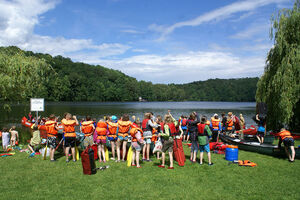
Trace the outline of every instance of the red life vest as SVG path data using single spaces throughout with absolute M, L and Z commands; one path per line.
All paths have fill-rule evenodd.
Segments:
M 186 126 L 187 124 L 187 119 L 185 117 L 183 120 L 182 118 L 181 124 L 182 126 Z
M 205 128 L 206 124 L 202 124 L 200 123 L 197 125 L 198 129 L 199 136 L 204 136 L 205 135 L 204 131 L 205 133 Z
M 176 135 L 177 131 L 176 133 L 176 128 L 174 123 L 169 123 L 167 124 L 169 128 L 170 136 L 172 136 Z
M 152 126 L 151 128 L 148 124 L 148 121 L 151 119 L 144 119 L 142 122 L 142 130 L 145 131 L 152 131 Z

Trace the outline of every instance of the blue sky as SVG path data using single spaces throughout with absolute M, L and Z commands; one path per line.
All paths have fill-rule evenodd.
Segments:
M 140 80 L 151 81 L 155 83 L 183 83 L 214 78 L 232 78 L 260 76 L 263 72 L 266 56 L 273 43 L 269 38 L 270 20 L 271 15 L 282 8 L 292 8 L 294 0 L 212 0 L 208 1 L 192 0 L 65 0 L 48 1 L 44 0 L 0 0 L 0 46 L 15 45 L 26 50 L 70 57 L 74 61 L 79 61 L 97 65 L 97 64 L 121 71 Z

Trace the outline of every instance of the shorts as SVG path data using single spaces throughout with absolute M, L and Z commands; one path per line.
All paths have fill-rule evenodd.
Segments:
M 92 135 L 90 136 L 85 136 L 84 140 L 83 141 L 83 145 L 84 147 L 91 146 L 93 145 L 94 141 L 93 140 L 93 136 Z
M 124 137 L 119 135 L 118 138 L 119 140 L 123 141 L 127 141 L 128 140 L 128 136 L 126 136 Z
M 57 141 L 56 137 L 49 137 L 47 138 L 48 142 L 47 145 L 51 148 L 55 149 L 57 145 Z
M 257 135 L 260 137 L 264 137 L 264 132 L 257 131 Z
M 65 147 L 73 147 L 71 148 L 75 147 L 76 139 L 76 137 L 65 137 Z
M 140 152 L 142 148 L 141 149 L 141 145 L 137 142 L 132 142 L 132 146 L 133 150 Z
M 151 144 L 152 140 L 151 142 L 151 138 L 145 138 L 146 145 L 147 144 Z
M 186 135 L 184 136 L 188 135 L 188 133 L 187 129 L 183 129 L 183 135 Z
M 162 151 L 163 152 L 165 153 L 166 151 L 171 152 L 173 152 L 173 145 L 174 141 L 173 138 L 169 138 L 168 140 L 164 140 L 163 142 Z
M 98 144 L 106 144 L 106 139 L 97 139 L 96 142 Z
M 191 150 L 191 152 L 198 152 L 199 146 L 198 142 L 196 141 L 192 141 Z
M 285 138 L 283 141 L 285 147 L 287 147 L 294 146 L 294 139 L 292 138 Z
M 146 139 L 150 138 L 151 140 L 152 136 L 152 132 L 150 131 L 146 131 L 143 133 L 143 137 Z
M 117 136 L 113 137 L 107 136 L 109 137 L 107 137 L 109 141 L 117 141 Z
M 204 151 L 208 153 L 210 152 L 210 148 L 209 143 L 205 145 L 199 145 L 199 148 L 200 152 L 204 152 Z

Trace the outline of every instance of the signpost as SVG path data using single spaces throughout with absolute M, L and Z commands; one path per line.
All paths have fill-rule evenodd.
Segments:
M 30 99 L 30 103 L 31 107 L 30 108 L 31 112 L 36 112 L 36 125 L 38 122 L 38 112 L 40 111 L 44 111 L 44 98 L 32 98 Z

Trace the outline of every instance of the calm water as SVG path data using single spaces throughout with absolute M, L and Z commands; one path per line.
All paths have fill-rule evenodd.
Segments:
M 221 114 L 223 112 L 227 113 L 230 111 L 237 115 L 242 113 L 248 126 L 255 123 L 251 119 L 255 112 L 255 102 L 110 102 L 106 103 L 90 102 L 46 102 L 45 108 L 45 112 L 40 112 L 39 115 L 44 116 L 48 116 L 53 113 L 58 116 L 63 116 L 63 113 L 69 112 L 75 115 L 80 119 L 89 114 L 92 118 L 100 118 L 107 115 L 115 115 L 120 116 L 125 113 L 143 118 L 143 113 L 151 111 L 156 115 L 165 115 L 169 109 L 175 118 L 177 118 L 182 115 L 187 115 L 192 112 L 195 111 L 200 114 L 210 117 L 215 113 Z M 8 114 L 3 111 L 1 105 L 0 112 L 0 126 L 4 125 L 9 126 L 13 124 L 20 125 L 20 121 L 22 117 L 28 114 L 30 108 L 29 104 L 25 105 L 12 105 L 12 112 Z

